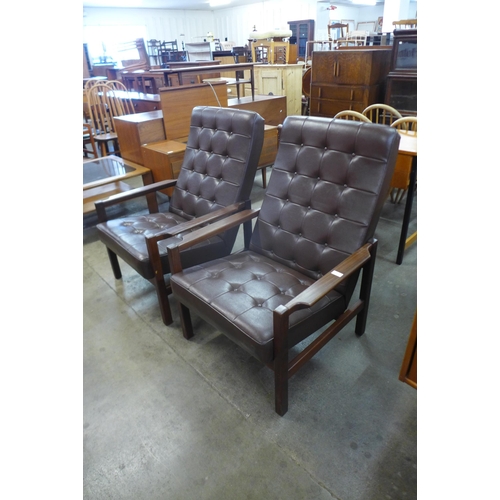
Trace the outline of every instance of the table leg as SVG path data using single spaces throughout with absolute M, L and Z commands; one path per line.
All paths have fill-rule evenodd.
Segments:
M 412 161 L 411 170 L 410 175 L 409 184 L 403 219 L 403 223 L 400 238 L 396 262 L 399 266 L 402 263 L 404 254 L 406 241 L 414 196 L 416 182 L 417 170 L 417 156 L 413 156 Z

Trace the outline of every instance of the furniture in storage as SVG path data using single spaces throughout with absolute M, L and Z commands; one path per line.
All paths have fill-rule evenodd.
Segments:
M 286 96 L 280 95 L 260 95 L 256 94 L 253 99 L 249 96 L 239 98 L 229 98 L 227 102 L 228 107 L 251 110 L 257 112 L 265 119 L 265 123 L 269 125 L 278 125 L 282 124 L 287 115 L 287 100 Z
M 254 63 L 275 64 L 286 64 L 289 60 L 289 41 L 284 41 L 278 37 L 272 37 L 274 38 L 256 39 L 251 43 L 252 49 L 252 59 Z
M 154 180 L 157 181 L 171 179 L 177 179 L 182 165 L 186 148 L 186 143 L 173 140 L 164 140 L 162 141 L 143 144 L 141 148 L 144 165 L 151 170 Z M 171 187 L 161 191 L 171 197 L 175 188 Z
M 115 118 L 115 124 L 116 130 L 121 147 L 121 154 L 123 159 L 129 160 L 142 165 L 145 165 L 142 154 L 141 146 L 146 143 L 162 141 L 166 139 L 163 123 L 163 113 L 160 111 L 151 111 L 149 112 L 138 113 Z M 163 179 L 155 177 L 155 182 Z
M 262 169 L 263 186 L 266 184 L 266 167 L 273 164 L 277 149 L 277 126 L 281 124 L 286 116 L 286 96 L 266 96 L 256 95 L 254 100 L 249 97 L 227 99 L 226 85 L 220 82 L 213 84 L 213 90 L 206 84 L 166 88 L 162 90 L 165 113 L 161 110 L 124 116 L 116 121 L 118 140 L 124 144 L 124 157 L 149 168 L 153 171 L 155 181 L 169 179 L 171 175 L 175 175 L 177 162 L 181 153 L 185 148 L 191 115 L 191 110 L 197 105 L 218 105 L 217 98 L 224 107 L 254 111 L 260 114 L 265 121 L 264 142 L 257 169 Z M 157 105 L 161 108 L 160 96 L 155 96 L 158 98 Z M 218 94 L 216 100 L 214 91 Z M 160 158 L 163 154 L 167 157 Z
M 306 45 L 308 41 L 314 40 L 314 20 L 308 19 L 310 20 L 287 21 L 293 37 L 295 37 L 297 48 L 297 56 L 298 60 L 305 61 L 306 55 Z
M 417 312 L 415 312 L 414 318 L 403 360 L 399 375 L 399 379 L 417 390 Z
M 205 224 L 250 205 L 249 198 L 263 141 L 264 121 L 256 112 L 199 105 L 192 110 L 186 152 L 178 179 L 164 181 L 98 202 L 96 206 L 99 222 L 96 227 L 100 239 L 106 245 L 115 279 L 121 279 L 121 273 L 118 257 L 124 260 L 140 275 L 151 282 L 155 287 L 163 322 L 167 325 L 173 323 L 168 299 L 169 289 L 165 282 L 165 275 L 170 273 L 166 247 L 171 236 L 188 233 L 198 224 Z M 158 190 L 174 187 L 174 191 L 166 212 L 159 213 L 157 203 L 156 210 L 144 215 L 132 215 L 122 219 L 108 220 L 106 208 L 146 194 L 155 197 Z M 188 266 L 200 264 L 208 260 L 230 254 L 237 235 L 237 230 L 230 230 L 210 240 L 183 253 L 183 263 Z
M 222 65 L 218 63 L 221 61 L 212 61 L 213 65 L 200 67 L 188 66 L 181 68 L 175 68 L 159 70 L 154 70 L 154 72 L 163 72 L 165 81 L 170 81 L 172 75 L 176 75 L 180 86 L 188 84 L 194 85 L 209 81 L 212 83 L 218 80 L 230 84 L 235 85 L 237 89 L 237 94 L 239 98 L 239 88 L 241 85 L 250 84 L 252 99 L 254 96 L 254 63 L 248 63 L 230 64 Z M 220 78 L 221 72 L 234 72 L 234 78 Z M 241 73 L 248 69 L 249 78 L 241 77 Z
M 342 110 L 353 110 L 361 113 L 368 105 L 383 101 L 386 77 L 389 71 L 391 54 L 391 47 L 369 48 L 345 48 L 329 51 L 317 51 L 313 52 L 311 83 L 310 115 L 332 117 Z
M 124 181 L 133 177 L 142 176 L 144 186 L 149 185 L 154 181 L 150 170 L 140 165 L 113 155 L 83 161 L 83 213 L 85 214 L 95 210 L 95 202 L 117 194 L 126 192 L 132 190 L 132 187 Z M 148 204 L 152 201 L 148 199 Z M 151 209 L 155 205 L 150 205 Z
M 413 116 L 417 114 L 417 29 L 403 29 L 394 31 L 390 71 L 387 77 L 387 84 L 385 96 L 385 103 L 397 109 L 404 115 L 411 115 Z
M 349 322 L 356 318 L 355 333 L 362 336 L 366 327 L 377 245 L 374 234 L 384 204 L 398 151 L 399 135 L 396 129 L 373 124 L 306 116 L 290 116 L 283 124 L 277 157 L 260 210 L 246 210 L 188 234 L 168 247 L 172 293 L 177 300 L 184 338 L 189 339 L 194 333 L 190 310 L 209 323 L 251 355 L 274 371 L 275 411 L 282 416 L 288 411 L 288 380 Z M 181 260 L 182 252 L 244 223 L 244 250 L 189 268 Z M 356 287 L 358 276 L 362 276 L 360 287 Z M 253 231 L 248 227 L 255 218 Z
M 255 93 L 262 95 L 277 95 L 286 96 L 287 110 L 287 116 L 294 115 L 301 115 L 302 111 L 302 85 L 303 65 L 295 64 L 271 64 L 267 65 L 257 65 L 254 67 L 255 79 Z

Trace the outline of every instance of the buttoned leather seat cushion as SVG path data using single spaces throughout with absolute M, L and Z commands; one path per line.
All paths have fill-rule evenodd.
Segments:
M 179 300 L 189 308 L 193 307 L 202 318 L 218 327 L 234 341 L 264 363 L 271 362 L 273 358 L 273 310 L 280 305 L 284 305 L 312 284 L 314 280 L 297 271 L 286 267 L 266 257 L 249 251 L 218 259 L 212 262 L 195 266 L 172 276 L 172 285 Z M 317 329 L 343 312 L 346 307 L 345 297 L 334 290 L 310 309 L 305 309 L 292 314 L 290 318 L 289 348 L 304 339 L 301 330 L 309 332 Z
M 187 221 L 187 219 L 170 212 L 127 217 L 110 221 L 99 225 L 100 239 L 107 247 L 118 255 L 134 269 L 146 279 L 154 279 L 154 273 L 150 261 L 146 244 L 146 236 L 157 234 L 159 230 L 170 228 Z M 182 253 L 182 264 L 187 267 L 195 263 L 206 260 L 211 260 L 223 255 L 228 254 L 231 250 L 230 242 L 220 237 L 216 236 Z M 169 238 L 158 243 L 163 270 L 167 273 L 169 268 L 167 245 L 173 243 L 175 239 Z

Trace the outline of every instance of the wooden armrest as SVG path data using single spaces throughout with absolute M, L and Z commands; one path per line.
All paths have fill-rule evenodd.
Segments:
M 361 268 L 370 260 L 371 256 L 370 249 L 373 243 L 367 243 L 345 259 L 331 271 L 326 274 L 289 302 L 276 308 L 275 312 L 280 315 L 289 314 L 301 309 L 311 307 L 327 294 L 336 288 L 336 287 Z
M 120 193 L 113 195 L 106 199 L 96 201 L 95 204 L 99 222 L 105 222 L 107 219 L 106 212 L 106 208 L 120 203 L 151 194 L 163 189 L 175 186 L 177 179 L 168 179 L 136 188 Z
M 260 209 L 248 209 L 226 217 L 221 220 L 192 232 L 184 235 L 181 242 L 173 243 L 167 247 L 171 273 L 173 274 L 182 271 L 182 267 L 180 257 L 180 252 L 185 249 L 193 246 L 209 238 L 249 221 L 258 216 Z
M 167 228 L 162 231 L 160 231 L 153 235 L 146 237 L 147 245 L 155 245 L 160 241 L 180 234 L 206 224 L 213 223 L 221 219 L 229 216 L 242 209 L 251 202 L 246 202 L 242 202 L 236 203 L 204 215 L 182 223 L 170 228 Z

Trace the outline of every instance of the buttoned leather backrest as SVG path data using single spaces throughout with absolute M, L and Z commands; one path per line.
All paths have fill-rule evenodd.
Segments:
M 284 121 L 277 156 L 251 242 L 251 249 L 305 274 L 316 280 L 373 237 L 383 204 L 386 198 L 398 151 L 399 135 L 388 126 L 319 117 L 291 116 Z
M 183 162 L 169 207 L 170 211 L 188 219 L 198 217 L 236 202 L 249 199 L 263 142 L 264 132 L 264 119 L 257 113 L 251 111 L 207 106 L 198 106 L 193 109 L 188 140 Z

